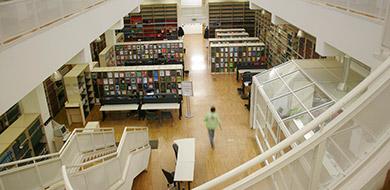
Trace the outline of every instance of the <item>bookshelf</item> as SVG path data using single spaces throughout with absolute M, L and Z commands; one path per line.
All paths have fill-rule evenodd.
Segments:
M 157 41 L 135 42 L 116 43 L 114 46 L 108 47 L 101 52 L 99 56 L 100 58 L 100 66 L 104 67 L 123 66 L 149 65 L 166 64 L 184 64 L 184 51 L 183 40 L 166 40 L 162 41 Z
M 299 29 L 291 24 L 282 24 L 276 25 L 271 23 L 271 13 L 265 11 L 261 11 L 257 10 L 255 14 L 256 15 L 255 30 L 255 35 L 265 42 L 268 61 L 269 67 L 275 66 L 282 63 L 292 59 L 302 59 L 321 58 L 315 51 L 315 37 L 306 34 L 301 38 L 297 36 Z
M 124 36 L 125 42 L 132 41 L 142 41 L 157 40 L 161 40 L 165 39 L 174 40 L 178 38 L 177 33 L 177 7 L 176 3 L 174 4 L 161 4 L 145 5 L 141 5 L 141 9 L 140 13 L 130 13 L 128 16 L 124 17 L 124 28 L 122 29 Z
M 218 33 L 230 33 L 241 32 L 245 32 L 245 29 L 243 28 L 233 28 L 231 29 L 215 29 L 215 32 Z
M 261 57 L 263 56 L 265 52 L 264 43 L 230 43 L 228 44 L 214 44 L 210 45 L 210 55 L 211 73 L 231 72 L 235 72 L 237 64 L 258 65 L 262 65 Z
M 20 116 L 21 115 L 21 111 L 18 103 L 17 103 L 8 110 L 3 114 L 0 117 L 0 134 L 16 121 Z
M 18 160 L 41 155 L 48 153 L 47 141 L 44 132 L 42 123 L 40 118 L 40 114 L 37 114 L 23 114 L 11 125 L 0 135 L 0 164 Z
M 182 65 L 159 65 L 155 66 L 133 66 L 129 67 L 125 66 L 117 67 L 96 67 L 91 70 L 94 82 L 97 88 L 95 89 L 97 99 L 107 96 L 134 96 L 141 97 L 146 94 L 146 89 L 154 89 L 154 93 L 172 93 L 181 95 L 181 83 L 183 80 L 183 69 Z
M 65 90 L 64 83 L 63 79 L 56 81 L 55 80 L 53 76 L 51 76 L 46 79 L 43 83 L 44 88 L 50 114 L 54 118 L 60 111 L 63 108 L 66 101 L 66 95 Z M 59 69 L 58 72 L 63 76 L 72 69 L 72 65 L 65 65 Z
M 208 38 L 210 45 L 215 44 L 221 44 L 238 43 L 259 43 L 261 42 L 259 38 L 257 37 L 246 37 L 242 38 Z
M 85 119 L 89 114 L 91 110 L 95 103 L 95 99 L 92 79 L 89 70 L 89 64 L 76 64 L 64 77 L 64 82 L 68 101 L 65 104 L 69 124 L 73 123 L 73 122 L 85 124 Z
M 249 34 L 246 32 L 238 32 L 224 33 L 220 33 L 216 32 L 215 36 L 217 37 L 215 38 L 240 38 L 249 37 Z
M 255 20 L 255 11 L 249 9 L 249 2 L 209 2 L 209 37 L 214 39 L 216 29 L 228 29 L 237 28 L 241 29 L 244 28 L 246 32 L 248 32 L 250 36 L 254 36 L 254 26 L 253 24 Z

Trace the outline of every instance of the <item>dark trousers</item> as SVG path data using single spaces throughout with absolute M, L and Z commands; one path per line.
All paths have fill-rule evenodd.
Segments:
M 215 130 L 213 129 L 208 129 L 208 133 L 211 146 L 214 148 L 214 138 Z

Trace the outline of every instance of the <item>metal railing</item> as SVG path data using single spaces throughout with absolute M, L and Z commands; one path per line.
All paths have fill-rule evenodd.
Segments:
M 47 187 L 61 181 L 61 177 L 59 170 L 62 165 L 68 165 L 72 164 L 79 159 L 84 152 L 93 152 L 101 149 L 107 147 L 107 148 L 115 146 L 114 132 L 113 128 L 105 128 L 91 129 L 77 128 L 72 133 L 59 152 L 25 159 L 3 164 L 0 165 L 1 170 L 0 175 L 0 189 L 4 189 L 12 187 L 17 188 L 20 183 L 16 184 L 12 181 L 7 181 L 18 176 L 22 173 L 26 174 L 33 172 L 36 174 L 30 178 L 32 179 L 25 179 L 26 184 L 30 182 L 41 187 Z M 30 189 L 34 187 L 26 187 Z M 111 137 L 107 137 L 108 134 Z M 90 144 L 92 145 L 85 145 Z
M 52 25 L 57 22 L 82 12 L 107 0 L 12 0 L 10 1 L 4 1 L 0 2 L 0 46 L 8 44 L 26 35 L 37 31 Z
M 309 179 L 302 176 L 305 181 L 311 184 L 303 184 L 305 190 L 307 186 L 315 190 L 320 181 L 319 176 L 323 168 L 318 168 L 319 163 L 323 162 L 325 157 L 325 151 L 324 144 L 327 145 L 328 136 L 335 134 L 338 129 L 345 127 L 347 131 L 355 128 L 345 124 L 352 119 L 353 112 L 364 106 L 359 105 L 369 102 L 366 100 L 375 95 L 374 92 L 379 91 L 385 82 L 389 83 L 388 79 L 382 79 L 386 76 L 386 72 L 390 67 L 390 57 L 386 61 L 377 68 L 364 80 L 345 96 L 328 109 L 318 117 L 310 122 L 304 127 L 260 155 L 233 169 L 195 188 L 196 190 L 211 189 L 219 185 L 227 183 L 232 183 L 231 179 L 240 175 L 252 168 L 261 164 L 267 159 L 279 154 L 279 153 L 293 144 L 302 140 L 304 135 L 318 127 L 321 128 L 315 135 L 287 153 L 277 159 L 269 165 L 261 169 L 256 171 L 246 178 L 226 189 L 244 189 L 253 185 L 254 181 L 259 182 L 268 178 L 272 184 L 275 172 L 280 171 L 288 164 L 297 164 L 292 161 L 300 161 L 297 159 L 305 156 L 314 157 L 313 161 L 310 166 L 310 170 L 311 174 Z M 383 134 L 378 140 L 378 144 L 388 141 L 389 130 L 384 132 L 382 131 L 376 134 Z M 334 184 L 343 177 L 345 177 L 350 170 L 341 172 L 330 181 Z M 374 145 L 372 151 L 365 152 L 364 155 L 371 154 L 381 146 Z M 359 158 L 352 164 L 359 164 L 359 162 L 367 158 Z M 320 125 L 329 121 L 329 119 L 333 120 L 325 126 Z M 339 112 L 341 109 L 345 110 L 340 115 Z M 287 184 L 286 187 L 292 187 L 291 184 Z M 300 186 L 295 186 L 296 189 L 301 189 Z M 245 186 L 247 182 L 251 185 Z M 369 136 L 374 136 L 371 132 Z M 322 155 L 312 153 L 322 153 Z M 349 170 L 352 166 L 351 164 L 348 168 Z M 359 98 L 355 101 L 355 97 Z M 348 112 L 346 108 L 350 108 Z M 295 180 L 290 180 L 291 183 Z
M 84 185 L 87 184 L 90 188 L 94 186 L 104 189 L 116 189 L 122 186 L 131 187 L 132 181 L 131 179 L 147 168 L 148 162 L 149 159 L 145 159 L 145 157 L 149 157 L 150 153 L 150 148 L 148 134 L 148 128 L 144 127 L 126 127 L 123 132 L 120 143 L 116 152 L 89 161 L 81 164 L 62 166 L 62 175 L 64 179 L 65 186 L 67 190 L 78 189 L 84 189 Z M 108 180 L 100 181 L 94 181 L 95 179 L 88 176 L 93 176 L 98 174 Z M 111 177 L 112 172 L 113 173 L 119 174 Z

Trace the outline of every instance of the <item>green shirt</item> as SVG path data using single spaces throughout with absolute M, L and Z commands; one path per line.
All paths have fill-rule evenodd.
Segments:
M 207 128 L 210 129 L 216 129 L 220 124 L 220 120 L 218 114 L 214 112 L 210 112 L 206 114 L 204 120 L 205 123 Z

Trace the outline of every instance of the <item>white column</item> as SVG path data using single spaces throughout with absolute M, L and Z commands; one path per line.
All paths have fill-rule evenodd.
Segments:
M 90 68 L 92 68 L 93 67 L 92 60 L 91 50 L 89 44 L 88 45 L 88 46 L 83 49 L 77 54 L 68 61 L 67 64 L 90 64 Z

